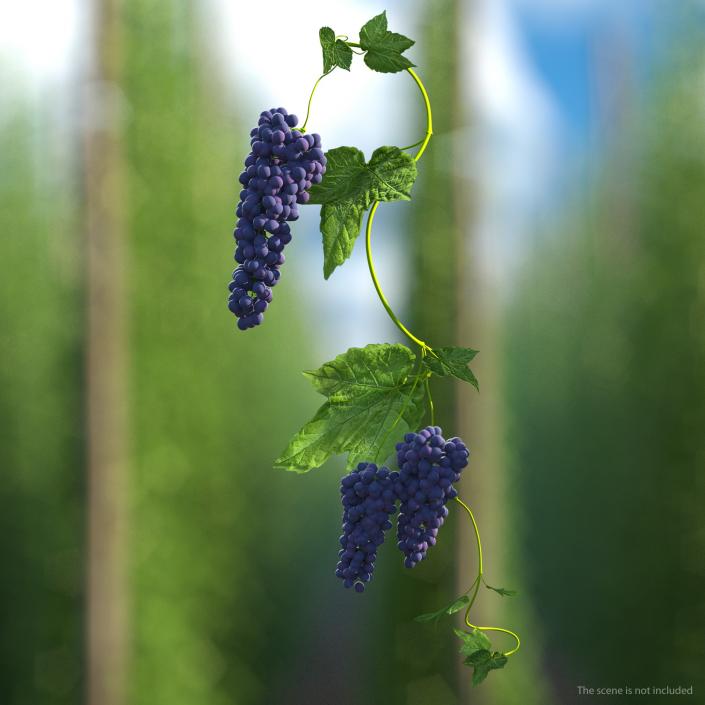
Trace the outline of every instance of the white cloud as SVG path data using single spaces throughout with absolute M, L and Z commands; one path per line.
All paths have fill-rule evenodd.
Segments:
M 472 30 L 471 41 L 465 46 L 465 64 L 471 67 L 467 99 L 472 105 L 478 121 L 468 150 L 475 156 L 473 167 L 476 179 L 482 190 L 479 219 L 476 224 L 486 269 L 495 280 L 506 278 L 531 229 L 532 220 L 550 193 L 557 171 L 559 146 L 564 127 L 557 109 L 546 87 L 533 70 L 523 47 L 507 0 L 480 0 L 467 21 Z
M 79 8 L 79 0 L 0 0 L 0 59 L 13 73 L 28 74 L 32 78 L 43 80 L 63 77 L 71 69 L 74 60 L 81 15 Z

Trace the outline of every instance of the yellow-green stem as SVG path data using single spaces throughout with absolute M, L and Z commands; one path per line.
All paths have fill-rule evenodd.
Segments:
M 513 637 L 517 646 L 503 654 L 508 657 L 519 650 L 521 643 L 519 636 L 513 631 L 499 627 L 474 625 L 469 620 L 469 613 L 476 599 L 480 586 L 483 581 L 483 559 L 482 546 L 478 526 L 472 511 L 460 498 L 456 496 L 456 501 L 463 507 L 470 517 L 473 526 L 478 552 L 478 574 L 471 588 L 472 594 L 465 612 L 465 623 L 469 628 L 481 631 L 491 631 L 505 633 Z M 421 347 L 421 356 L 424 357 L 427 351 L 434 354 L 432 349 L 426 343 L 415 336 L 405 327 L 391 308 L 382 290 L 376 274 L 371 251 L 371 235 L 374 218 L 380 202 L 375 200 L 371 207 L 366 226 L 366 252 L 369 271 L 377 294 L 383 306 L 393 322 L 407 337 Z M 420 143 L 420 147 L 413 160 L 418 162 L 425 151 L 433 134 L 432 121 L 432 111 L 428 94 L 420 78 L 412 68 L 406 69 L 418 87 L 423 99 L 427 117 L 427 126 L 425 136 Z M 435 417 L 434 408 L 428 378 L 424 382 L 426 388 L 431 416 L 431 424 L 434 425 Z M 360 47 L 358 43 L 346 42 L 350 47 Z
M 505 633 L 513 637 L 516 642 L 516 646 L 509 651 L 504 652 L 504 656 L 510 656 L 519 650 L 521 643 L 519 636 L 513 631 L 501 627 L 475 625 L 469 621 L 469 614 L 476 598 L 480 585 L 483 580 L 483 575 L 484 571 L 482 546 L 478 526 L 473 513 L 469 506 L 462 500 L 456 496 L 456 501 L 463 507 L 470 517 L 473 526 L 478 552 L 478 574 L 472 587 L 473 593 L 468 603 L 465 613 L 465 623 L 469 628 L 481 631 L 491 631 Z
M 368 266 L 373 283 L 379 299 L 392 321 L 408 338 L 421 347 L 422 351 L 430 349 L 428 345 L 410 332 L 398 318 L 389 304 L 383 292 L 375 271 L 371 248 L 371 237 L 374 218 L 380 202 L 374 200 L 369 213 L 366 229 L 366 253 Z M 414 161 L 418 161 L 426 149 L 432 135 L 432 112 L 428 94 L 421 80 L 413 69 L 409 68 L 407 72 L 412 76 L 422 95 L 426 111 L 427 123 L 425 136 L 417 153 L 414 157 Z M 431 404 L 431 412 L 433 416 L 433 408 Z M 353 47 L 353 43 L 348 43 Z
M 331 73 L 331 71 L 328 71 L 320 76 L 316 81 L 314 85 L 310 94 L 307 106 L 307 111 L 306 116 L 304 122 L 298 130 L 303 133 L 307 125 L 310 115 L 312 103 L 313 98 L 316 90 L 322 79 Z
M 420 78 L 412 68 L 408 68 L 407 71 L 411 76 L 417 85 L 422 95 L 427 115 L 427 125 L 426 134 L 419 150 L 413 160 L 418 161 L 421 157 L 426 149 L 433 133 L 432 118 L 432 111 L 429 96 Z
M 389 316 L 396 326 L 411 340 L 423 349 L 428 347 L 426 343 L 418 338 L 409 331 L 399 319 L 394 312 L 388 302 L 379 282 L 376 272 L 372 256 L 371 245 L 371 240 L 372 226 L 375 214 L 380 202 L 376 200 L 372 205 L 367 221 L 366 234 L 366 253 L 369 272 L 378 297 Z

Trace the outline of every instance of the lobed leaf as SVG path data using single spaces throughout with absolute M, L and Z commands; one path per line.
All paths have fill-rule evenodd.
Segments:
M 346 199 L 352 199 L 365 192 L 369 184 L 366 171 L 364 154 L 355 147 L 342 146 L 329 150 L 326 155 L 327 160 L 325 176 L 320 184 L 314 184 L 310 190 L 310 204 L 327 204 Z
M 386 11 L 368 21 L 360 30 L 360 46 L 365 52 L 364 61 L 371 69 L 381 72 L 391 73 L 400 71 L 415 66 L 412 62 L 401 54 L 416 42 L 403 35 L 388 31 Z
M 411 191 L 417 175 L 417 165 L 412 156 L 395 146 L 383 146 L 376 149 L 366 167 L 370 174 L 370 192 L 373 200 L 385 201 L 404 200 L 411 200 Z
M 325 178 L 311 189 L 309 203 L 322 205 L 320 227 L 323 239 L 324 261 L 324 277 L 328 279 L 336 267 L 344 263 L 350 256 L 362 226 L 362 216 L 374 201 L 408 200 L 417 174 L 416 164 L 411 156 L 394 147 L 379 147 L 373 154 L 370 161 L 366 163 L 362 152 L 354 147 L 338 147 L 326 153 L 328 161 Z
M 321 465 L 332 455 L 348 452 L 348 468 L 360 462 L 382 463 L 390 456 L 398 439 L 419 425 L 424 410 L 422 385 L 414 385 L 413 377 L 415 357 L 408 347 L 398 344 L 375 344 L 360 348 L 352 348 L 316 370 L 305 373 L 317 391 L 327 397 L 327 401 L 321 406 L 312 419 L 301 428 L 275 463 L 276 467 L 299 472 L 306 472 Z
M 469 603 L 470 599 L 467 595 L 463 595 L 457 599 L 447 607 L 444 611 L 445 614 L 450 615 L 454 614 L 461 610 Z
M 464 660 L 465 665 L 473 667 L 473 673 L 472 682 L 474 687 L 484 681 L 491 670 L 500 669 L 506 665 L 508 658 L 503 654 L 499 652 L 491 652 L 485 648 L 474 652 Z
M 362 220 L 366 207 L 353 201 L 347 201 L 323 206 L 321 213 L 320 229 L 322 234 L 324 258 L 324 278 L 328 279 L 338 266 L 344 263 L 351 255 L 354 248 L 354 244 L 360 232 L 362 225 Z
M 479 390 L 479 383 L 475 376 L 468 366 L 468 363 L 476 356 L 478 351 L 469 348 L 461 347 L 443 347 L 434 349 L 433 354 L 429 354 L 424 357 L 424 364 L 428 370 L 439 376 L 452 376 L 469 383 Z
M 485 633 L 477 629 L 473 629 L 471 632 L 459 629 L 454 629 L 454 632 L 463 642 L 460 649 L 460 653 L 468 657 L 479 651 L 490 649 L 491 643 Z
M 319 37 L 322 49 L 323 57 L 323 73 L 327 74 L 335 68 L 340 67 L 349 71 L 353 56 L 351 48 L 342 40 L 336 39 L 334 31 L 328 27 L 322 27 L 319 31 Z

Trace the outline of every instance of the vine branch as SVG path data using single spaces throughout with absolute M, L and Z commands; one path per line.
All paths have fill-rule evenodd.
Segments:
M 314 85 L 310 94 L 307 106 L 307 111 L 306 116 L 304 122 L 299 129 L 300 133 L 304 133 L 307 124 L 310 117 L 312 102 L 316 90 L 322 79 L 329 75 L 334 69 L 327 72 L 322 74 L 316 81 Z
M 399 319 L 389 304 L 379 282 L 374 265 L 371 247 L 371 237 L 374 218 L 380 202 L 374 201 L 369 212 L 366 229 L 366 254 L 369 272 L 378 297 L 390 318 L 393 322 L 409 339 L 420 347 L 423 355 L 427 350 L 432 352 L 431 348 L 423 341 L 414 335 Z M 433 133 L 432 124 L 432 111 L 429 96 L 420 78 L 412 68 L 408 68 L 407 71 L 418 87 L 421 93 L 426 111 L 426 132 L 418 151 L 413 160 L 418 162 L 425 151 Z M 433 419 L 434 411 L 429 392 L 430 409 Z M 347 44 L 354 46 L 353 42 Z
M 513 631 L 503 628 L 491 626 L 481 626 L 473 624 L 469 620 L 469 614 L 477 596 L 484 574 L 482 545 L 480 537 L 478 525 L 471 509 L 459 496 L 454 499 L 462 506 L 469 516 L 473 526 L 478 552 L 478 573 L 476 578 L 468 592 L 473 591 L 472 595 L 465 611 L 464 619 L 465 623 L 469 628 L 481 631 L 491 631 L 505 633 L 513 637 L 516 642 L 516 646 L 509 651 L 503 653 L 503 655 L 509 657 L 518 651 L 521 645 L 521 641 L 518 635 Z

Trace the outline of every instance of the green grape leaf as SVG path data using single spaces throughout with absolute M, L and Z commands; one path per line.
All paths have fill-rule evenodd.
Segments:
M 366 168 L 369 174 L 369 192 L 370 200 L 386 201 L 405 200 L 411 200 L 411 191 L 417 176 L 417 166 L 412 156 L 395 146 L 381 146 L 374 151 Z
M 368 67 L 378 72 L 391 73 L 397 72 L 415 66 L 412 62 L 401 54 L 416 42 L 400 34 L 391 32 L 387 28 L 386 11 L 368 21 L 360 30 L 360 46 L 365 52 L 364 60 Z
M 471 632 L 459 629 L 454 629 L 454 632 L 463 642 L 460 649 L 460 653 L 468 657 L 477 652 L 490 649 L 491 643 L 487 636 L 482 631 L 475 629 Z
M 366 164 L 363 152 L 353 147 L 338 147 L 326 153 L 327 160 L 326 173 L 322 183 L 312 186 L 309 203 L 322 205 L 320 227 L 323 239 L 324 261 L 324 277 L 328 279 L 335 269 L 349 258 L 362 226 L 362 216 L 374 201 L 409 200 L 417 174 L 416 164 L 411 156 L 396 147 L 379 147 L 372 155 L 370 161 Z
M 470 598 L 466 595 L 463 595 L 448 606 L 444 611 L 445 614 L 450 615 L 454 614 L 464 608 L 464 606 L 468 604 Z
M 366 207 L 353 201 L 324 205 L 321 210 L 321 222 L 320 227 L 323 238 L 324 262 L 324 278 L 328 279 L 338 266 L 351 256 L 355 242 L 360 232 L 363 217 Z
M 478 649 L 469 654 L 463 662 L 467 665 L 474 665 L 482 663 L 488 660 L 491 656 L 491 651 L 486 648 L 481 648 L 483 649 Z
M 474 687 L 483 682 L 491 670 L 504 668 L 508 660 L 506 656 L 499 652 L 491 652 L 486 649 L 482 649 L 470 654 L 464 661 L 465 664 L 473 668 L 473 673 L 472 682 Z
M 341 146 L 330 150 L 325 155 L 327 160 L 326 171 L 321 183 L 313 185 L 310 190 L 310 198 L 309 203 L 318 204 L 328 204 L 347 199 L 352 200 L 366 190 L 367 184 L 364 154 L 358 149 L 354 147 Z
M 362 348 L 352 348 L 314 371 L 304 373 L 310 380 L 316 390 L 328 398 L 311 420 L 304 425 L 275 462 L 276 467 L 302 473 L 318 467 L 335 454 L 348 453 L 348 468 L 354 467 L 359 462 L 383 462 L 390 456 L 397 441 L 406 433 L 417 428 L 424 413 L 423 385 L 414 382 L 414 355 L 408 347 L 400 344 L 373 344 Z
M 323 55 L 323 71 L 325 75 L 335 68 L 340 67 L 349 71 L 353 56 L 351 48 L 342 40 L 336 39 L 334 31 L 328 27 L 322 27 L 319 32 L 319 36 Z
M 477 355 L 478 351 L 469 348 L 459 347 L 444 347 L 433 349 L 433 353 L 427 354 L 424 358 L 424 364 L 430 371 L 439 376 L 452 376 L 470 383 L 479 391 L 479 383 L 475 376 L 468 366 L 468 363 Z
M 368 205 L 375 200 L 383 201 L 410 200 L 411 191 L 417 175 L 416 164 L 412 156 L 393 146 L 383 146 L 375 150 L 369 162 L 365 163 L 364 155 L 358 148 L 342 146 L 329 150 L 326 154 L 327 162 L 325 175 L 321 183 L 311 186 L 309 203 L 325 205 L 345 200 L 360 200 Z
M 469 602 L 469 598 L 467 595 L 463 595 L 450 604 L 435 612 L 422 614 L 414 618 L 415 621 L 420 622 L 424 622 L 435 621 L 446 615 L 451 615 L 461 610 Z
M 513 590 L 509 590 L 502 587 L 498 588 L 485 584 L 486 588 L 495 592 L 502 596 L 508 596 L 512 597 L 517 595 L 517 591 Z

